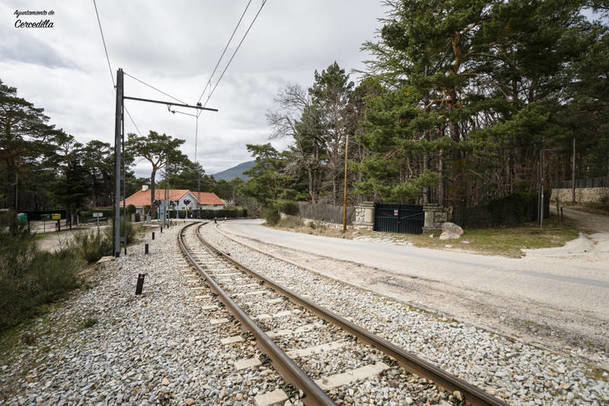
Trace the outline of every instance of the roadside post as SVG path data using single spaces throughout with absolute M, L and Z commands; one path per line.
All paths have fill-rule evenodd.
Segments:
M 95 212 L 94 211 L 93 216 L 95 219 L 96 217 L 97 229 L 99 233 L 99 218 L 103 216 L 103 213 L 99 212 Z
M 61 223 L 60 225 L 61 218 L 61 214 L 59 213 L 52 213 L 51 215 L 51 219 L 57 221 L 56 224 L 56 231 L 59 232 L 61 231 Z
M 146 274 L 138 274 L 137 284 L 136 286 L 136 290 L 135 294 L 137 295 L 141 295 L 142 293 L 143 288 L 144 280 Z
M 47 222 L 50 218 L 50 215 L 48 214 L 41 214 L 41 219 L 43 222 L 43 233 L 47 232 L 46 231 L 46 220 Z

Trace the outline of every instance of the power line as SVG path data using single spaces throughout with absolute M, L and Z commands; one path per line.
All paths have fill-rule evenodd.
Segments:
M 132 117 L 130 113 L 126 107 L 125 105 L 125 110 L 129 118 L 136 130 L 136 131 L 140 137 L 143 137 L 137 125 Z
M 200 95 L 196 103 L 200 102 L 205 92 L 211 84 L 212 79 L 216 72 L 231 42 L 247 11 L 250 5 L 252 0 L 249 0 L 236 25 L 233 30 L 231 35 L 226 44 L 210 76 L 208 81 Z
M 108 52 L 104 35 L 97 7 L 96 2 L 97 1 L 93 0 L 93 2 L 96 14 L 98 24 L 104 49 L 107 62 L 111 79 L 114 88 L 116 86 L 115 83 L 114 77 L 111 65 Z
M 263 8 L 267 1 L 268 0 L 263 0 L 262 4 L 247 29 L 228 62 L 219 78 L 206 100 L 204 105 L 205 107 L 213 95 L 217 87 L 234 58 L 241 46 L 248 34 Z
M 115 89 L 116 85 L 114 78 L 112 67 L 109 56 L 101 22 L 99 15 L 98 9 L 95 0 L 93 2 L 96 14 L 99 29 L 105 53 L 107 63 L 112 83 Z M 125 105 L 125 110 L 129 118 L 136 130 L 138 134 L 142 137 L 141 133 L 138 127 L 126 106 Z
M 155 87 L 147 83 L 142 80 L 135 77 L 126 72 L 123 73 L 127 76 L 128 76 L 142 84 L 153 89 L 154 90 L 179 102 L 183 104 L 187 104 L 187 103 L 175 97 L 170 94 Z

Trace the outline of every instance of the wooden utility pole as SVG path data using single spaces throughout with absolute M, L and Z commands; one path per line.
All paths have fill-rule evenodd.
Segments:
M 344 172 L 344 197 L 343 220 L 343 232 L 345 232 L 347 227 L 347 190 L 348 168 L 348 149 L 349 137 L 349 133 L 347 133 L 345 143 L 345 155 L 344 159 L 345 163 Z
M 576 140 L 574 135 L 572 142 L 572 174 L 571 178 L 572 182 L 572 203 L 575 204 L 576 202 L 576 198 L 575 171 L 576 149 Z

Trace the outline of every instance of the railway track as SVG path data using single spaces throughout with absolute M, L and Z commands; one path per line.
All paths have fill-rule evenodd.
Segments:
M 347 403 L 354 383 L 371 385 L 384 393 L 397 390 L 409 400 L 405 393 L 411 393 L 418 399 L 440 399 L 441 404 L 505 405 L 504 402 L 352 323 L 348 320 L 320 306 L 238 263 L 225 253 L 208 244 L 200 233 L 201 223 L 193 223 L 183 227 L 178 236 L 178 242 L 183 254 L 203 283 L 210 288 L 245 331 L 251 333 L 251 338 L 242 335 L 223 338 L 223 344 L 231 346 L 250 338 L 268 358 L 276 370 L 285 380 L 301 391 L 302 402 L 307 405 L 328 405 Z M 258 404 L 271 404 L 283 402 L 294 397 L 294 393 L 287 394 L 281 388 L 255 398 Z M 257 367 L 262 361 L 257 358 L 248 358 L 235 363 L 236 368 Z M 229 322 L 226 318 L 210 319 L 211 324 Z M 321 362 L 329 357 L 332 363 Z

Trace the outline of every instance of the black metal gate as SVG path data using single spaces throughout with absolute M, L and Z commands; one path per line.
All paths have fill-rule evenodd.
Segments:
M 385 204 L 375 204 L 375 219 L 373 228 L 375 231 L 403 233 L 418 234 L 423 234 L 424 216 L 423 206 L 415 205 Z

